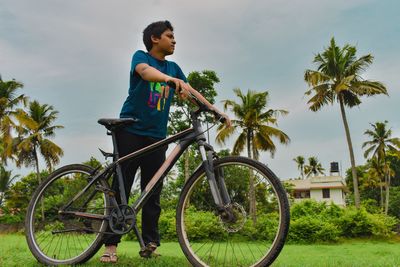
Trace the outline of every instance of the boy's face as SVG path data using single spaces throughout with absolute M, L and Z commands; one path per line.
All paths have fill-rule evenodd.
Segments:
M 166 55 L 170 55 L 174 53 L 176 41 L 175 42 L 174 34 L 171 30 L 167 29 L 167 30 L 163 32 L 159 38 L 152 36 L 153 45 L 153 49 L 155 48 L 160 51 L 164 53 Z

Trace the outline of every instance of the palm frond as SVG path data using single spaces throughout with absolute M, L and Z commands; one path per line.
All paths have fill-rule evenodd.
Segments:
M 232 154 L 234 155 L 238 155 L 244 150 L 246 143 L 247 137 L 247 133 L 244 131 L 243 131 L 236 140 L 234 144 Z
M 223 124 L 222 124 L 218 126 L 217 131 L 218 131 L 216 137 L 216 142 L 219 144 L 225 144 L 226 139 L 228 138 L 234 133 L 237 126 L 233 125 L 231 127 L 227 127 Z

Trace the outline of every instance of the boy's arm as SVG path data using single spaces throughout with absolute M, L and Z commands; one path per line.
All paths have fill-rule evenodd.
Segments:
M 184 99 L 187 98 L 188 92 L 192 93 L 195 96 L 202 102 L 211 110 L 215 111 L 225 118 L 225 124 L 229 127 L 231 126 L 231 122 L 228 116 L 224 113 L 220 111 L 214 106 L 205 99 L 198 91 L 193 88 L 187 83 L 180 79 L 172 77 L 161 72 L 155 68 L 150 66 L 145 63 L 140 63 L 135 67 L 135 71 L 140 75 L 143 80 L 154 82 L 167 82 L 171 81 L 175 83 L 175 87 L 176 92 L 180 95 L 180 97 Z
M 187 85 L 185 82 L 185 86 L 186 84 L 188 89 L 187 89 L 183 87 L 183 89 L 187 90 L 203 103 L 211 110 L 215 111 L 223 117 L 225 118 L 225 123 L 227 127 L 230 127 L 232 124 L 230 118 L 224 113 L 219 110 L 214 106 L 205 98 L 196 90 L 190 86 L 191 85 L 187 83 Z
M 187 84 L 183 81 L 179 79 L 172 77 L 161 72 L 155 68 L 145 63 L 141 63 L 136 65 L 135 70 L 141 77 L 144 80 L 152 82 L 166 82 L 171 81 L 175 83 L 177 92 L 180 92 L 180 89 Z

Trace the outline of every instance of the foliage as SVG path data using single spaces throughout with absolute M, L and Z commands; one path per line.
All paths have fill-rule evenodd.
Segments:
M 327 205 L 325 202 L 317 202 L 313 200 L 307 200 L 294 204 L 291 208 L 291 224 L 289 232 L 289 240 L 294 242 L 336 241 L 340 238 L 361 237 L 389 237 L 393 235 L 393 230 L 398 221 L 393 217 L 378 213 L 370 213 L 364 207 L 357 209 L 351 206 L 346 208 L 342 208 L 332 203 Z
M 29 112 L 19 109 L 17 118 L 21 124 L 17 128 L 18 136 L 15 140 L 16 153 L 18 158 L 16 162 L 18 166 L 24 165 L 28 167 L 34 166 L 39 171 L 38 153 L 42 154 L 47 166 L 51 171 L 53 165 L 59 163 L 60 158 L 63 154 L 63 150 L 49 139 L 48 138 L 55 136 L 55 131 L 64 127 L 60 125 L 52 125 L 57 118 L 58 111 L 54 110 L 52 106 L 45 104 L 41 105 L 38 101 L 29 102 Z
M 289 234 L 289 240 L 293 242 L 304 242 L 311 243 L 319 241 L 338 241 L 341 231 L 337 226 L 330 222 L 325 221 L 321 221 L 321 219 L 311 216 L 306 216 L 300 218 L 296 220 L 291 223 Z
M 307 177 L 311 176 L 311 175 L 315 176 L 319 174 L 322 175 L 323 175 L 325 170 L 322 166 L 320 162 L 318 161 L 317 157 L 309 157 L 308 160 L 308 164 L 304 166 L 304 171 Z
M 298 170 L 300 171 L 300 176 L 303 180 L 304 178 L 304 172 L 305 158 L 302 156 L 300 155 L 293 159 L 296 162 Z
M 273 157 L 276 151 L 276 147 L 272 139 L 275 138 L 282 144 L 287 144 L 291 141 L 287 134 L 277 128 L 273 127 L 277 125 L 278 116 L 283 116 L 288 114 L 288 111 L 282 110 L 267 109 L 269 99 L 269 95 L 268 91 L 261 92 L 257 92 L 250 90 L 245 94 L 238 88 L 233 91 L 240 100 L 239 104 L 232 100 L 224 100 L 224 109 L 232 111 L 237 119 L 232 120 L 232 127 L 227 128 L 224 124 L 218 127 L 218 131 L 216 139 L 218 143 L 222 144 L 232 135 L 237 131 L 240 132 L 239 136 L 235 142 L 233 149 L 233 154 L 238 155 L 247 147 L 248 156 L 257 160 L 259 156 L 259 151 L 269 151 Z
M 190 73 L 187 78 L 189 84 L 201 94 L 212 104 L 214 104 L 217 93 L 214 87 L 220 81 L 215 71 L 209 70 L 203 70 L 202 72 L 194 71 Z M 181 131 L 190 127 L 190 110 L 194 109 L 192 102 L 178 100 L 177 98 L 173 98 L 171 103 L 172 107 L 169 118 L 168 130 L 168 134 L 175 134 Z M 214 120 L 208 115 L 204 120 L 210 122 Z
M 317 70 L 305 70 L 304 79 L 310 88 L 305 94 L 311 97 L 308 102 L 310 110 L 315 112 L 320 110 L 324 106 L 338 102 L 340 106 L 341 114 L 345 130 L 353 176 L 355 206 L 359 209 L 360 203 L 360 198 L 354 153 L 350 133 L 349 127 L 346 116 L 345 107 L 354 107 L 361 103 L 360 96 L 370 96 L 380 94 L 387 94 L 387 89 L 382 83 L 375 81 L 365 80 L 361 77 L 361 73 L 367 69 L 373 63 L 373 56 L 370 54 L 356 58 L 356 47 L 347 44 L 342 48 L 338 46 L 332 37 L 329 46 L 321 53 L 315 54 L 314 61 L 317 65 Z
M 339 220 L 339 223 L 342 229 L 344 237 L 357 237 L 370 236 L 387 237 L 393 235 L 393 229 L 397 222 L 395 218 L 381 214 L 373 214 L 369 213 L 363 208 L 359 209 L 355 209 L 349 208 Z
M 276 151 L 276 147 L 272 139 L 275 138 L 282 144 L 288 144 L 290 140 L 289 136 L 280 129 L 273 127 L 277 125 L 277 119 L 279 115 L 286 115 L 289 111 L 281 110 L 267 109 L 268 101 L 268 91 L 262 92 L 257 92 L 249 90 L 245 96 L 239 88 L 233 90 L 236 95 L 240 99 L 240 103 L 230 100 L 224 100 L 224 109 L 227 110 L 229 108 L 234 114 L 236 118 L 232 120 L 232 126 L 219 125 L 216 140 L 218 143 L 222 144 L 237 131 L 240 132 L 239 136 L 236 140 L 233 149 L 233 154 L 238 155 L 247 148 L 247 154 L 249 158 L 259 159 L 259 151 L 269 151 L 273 157 Z M 249 191 L 250 205 L 249 212 L 255 225 L 257 219 L 256 195 L 253 178 L 250 174 Z
M 9 188 L 14 180 L 20 176 L 18 175 L 12 175 L 12 171 L 7 171 L 1 164 L 0 166 L 0 207 L 2 206 L 4 198 L 5 193 L 9 190 Z
M 400 219 L 400 187 L 398 186 L 394 187 L 391 187 L 390 189 L 390 193 L 391 197 L 390 198 L 389 209 L 388 214 L 397 218 Z
M 373 129 L 366 130 L 364 134 L 368 136 L 371 140 L 367 141 L 363 143 L 362 147 L 366 149 L 364 155 L 365 158 L 372 154 L 372 157 L 370 161 L 370 169 L 369 173 L 371 178 L 375 178 L 378 182 L 382 192 L 382 183 L 384 180 L 385 190 L 386 191 L 385 198 L 385 214 L 388 214 L 389 205 L 390 187 L 390 181 L 392 176 L 394 176 L 394 170 L 391 169 L 391 165 L 387 156 L 389 151 L 398 157 L 400 154 L 400 138 L 392 138 L 392 130 L 387 128 L 387 121 L 382 122 L 377 122 L 371 125 Z M 381 193 L 381 203 L 383 203 L 383 196 Z
M 16 221 L 23 220 L 26 212 L 26 209 L 33 194 L 38 185 L 37 177 L 35 173 L 31 173 L 26 176 L 12 185 L 5 195 L 5 210 L 4 210 L 6 214 L 14 216 Z M 46 177 L 49 173 L 46 171 L 41 172 L 41 177 Z
M 27 101 L 27 97 L 22 94 L 17 96 L 17 90 L 23 87 L 22 83 L 15 80 L 7 81 L 3 81 L 0 75 L 0 138 L 1 142 L 0 159 L 0 163 L 6 163 L 8 158 L 13 158 L 12 142 L 12 138 L 11 131 L 16 125 L 14 120 L 16 113 L 15 109 L 21 104 L 25 105 Z
M 101 167 L 101 165 L 102 165 L 100 161 L 93 156 L 91 156 L 89 160 L 82 163 L 82 164 L 95 168 L 95 169 Z

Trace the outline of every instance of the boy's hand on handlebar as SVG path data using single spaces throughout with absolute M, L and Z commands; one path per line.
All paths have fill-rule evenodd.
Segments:
M 179 96 L 182 100 L 184 100 L 188 98 L 189 94 L 189 88 L 187 84 L 184 81 L 177 78 L 169 77 L 167 77 L 165 81 L 167 84 L 172 82 L 173 83 L 175 84 L 175 91 Z
M 222 120 L 228 128 L 232 126 L 232 123 L 228 115 L 222 112 L 219 113 L 222 118 Z

